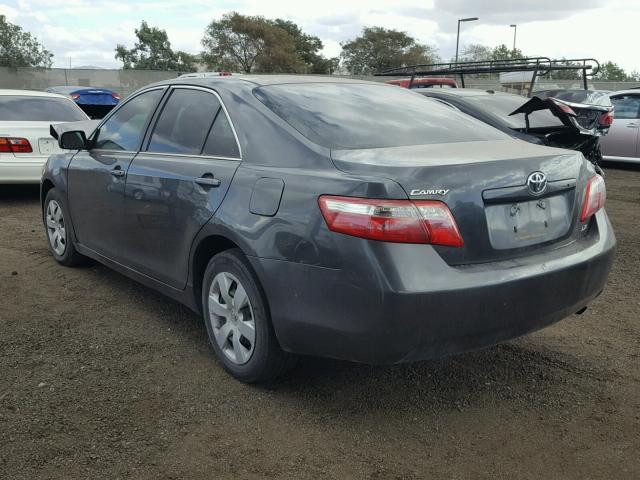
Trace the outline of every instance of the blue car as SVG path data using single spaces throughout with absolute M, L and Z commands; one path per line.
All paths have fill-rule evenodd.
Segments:
M 47 92 L 60 94 L 68 96 L 90 117 L 94 119 L 101 119 L 120 102 L 121 96 L 117 93 L 107 89 L 99 88 L 76 86 L 54 86 L 46 89 Z

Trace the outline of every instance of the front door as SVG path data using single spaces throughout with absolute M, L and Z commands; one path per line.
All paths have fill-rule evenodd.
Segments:
M 93 137 L 91 150 L 78 152 L 71 161 L 68 172 L 68 190 L 69 202 L 74 229 L 78 242 L 84 246 L 112 260 L 120 261 L 122 257 L 123 214 L 125 181 L 127 169 L 138 151 L 148 123 L 163 93 L 163 89 L 154 89 L 140 94 L 124 103 L 99 127 Z
M 125 246 L 126 264 L 138 271 L 175 288 L 184 288 L 187 280 L 189 252 L 195 236 L 214 214 L 224 198 L 240 161 L 240 150 L 229 119 L 217 95 L 211 90 L 195 87 L 174 87 L 169 93 L 142 152 L 136 156 L 128 170 L 125 189 L 125 227 L 127 231 Z
M 638 142 L 640 134 L 640 93 L 638 94 L 627 94 L 610 97 L 614 106 L 614 121 L 607 135 L 601 138 L 600 142 L 602 153 L 605 158 L 612 157 L 629 157 L 636 158 L 640 156 L 638 149 Z

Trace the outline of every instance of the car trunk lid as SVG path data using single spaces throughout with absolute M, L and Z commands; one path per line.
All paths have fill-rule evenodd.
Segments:
M 338 169 L 353 174 L 377 175 L 394 180 L 402 186 L 412 200 L 439 200 L 445 202 L 453 213 L 464 241 L 464 248 L 434 247 L 449 264 L 456 265 L 487 262 L 518 257 L 547 248 L 554 248 L 574 241 L 580 234 L 579 207 L 589 173 L 581 153 L 540 146 L 516 140 L 503 140 L 423 145 L 387 148 L 332 151 L 332 158 Z M 546 181 L 546 187 L 537 193 L 527 182 L 535 174 L 535 181 Z
M 19 138 L 24 138 L 28 140 L 33 151 L 29 153 L 11 153 L 16 158 L 26 158 L 43 156 L 61 152 L 57 142 L 50 134 L 50 126 L 52 122 L 48 121 L 42 122 L 30 121 L 26 122 L 10 121 L 0 122 L 0 137 Z

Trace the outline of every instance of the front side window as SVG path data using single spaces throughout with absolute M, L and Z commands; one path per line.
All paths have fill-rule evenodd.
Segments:
M 617 119 L 636 119 L 640 118 L 640 96 L 628 95 L 611 98 L 611 101 L 615 108 L 614 111 L 614 117 Z
M 214 94 L 203 91 L 192 89 L 175 89 L 163 108 L 155 127 L 147 150 L 153 152 L 197 155 L 201 153 L 209 132 L 216 116 L 221 109 L 220 103 Z
M 4 96 L 0 96 L 0 121 L 50 121 L 71 122 L 87 120 L 87 116 L 71 101 L 64 98 L 58 98 L 39 96 L 19 96 L 8 95 Z
M 309 83 L 305 84 L 284 84 L 261 87 L 254 90 L 256 97 L 270 109 L 313 142 L 334 149 L 355 149 L 443 143 L 497 140 L 508 139 L 507 135 L 492 127 L 409 90 L 386 85 L 346 83 Z
M 146 92 L 139 95 L 128 101 L 121 107 L 99 128 L 98 133 L 94 141 L 94 148 L 99 149 L 127 151 L 137 151 L 139 147 L 144 134 L 144 130 L 149 118 L 152 114 L 164 90 L 157 89 Z

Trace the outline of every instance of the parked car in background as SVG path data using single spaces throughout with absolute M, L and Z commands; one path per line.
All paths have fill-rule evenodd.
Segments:
M 72 122 L 88 120 L 87 115 L 69 98 L 56 94 L 23 90 L 0 90 L 0 184 L 15 183 L 39 183 L 42 172 L 42 168 L 50 154 L 60 152 L 57 141 L 50 136 L 50 124 L 61 122 Z
M 116 92 L 104 88 L 100 88 L 76 86 L 54 86 L 46 89 L 47 92 L 56 93 L 68 96 L 92 119 L 101 119 L 117 105 L 121 101 L 121 96 Z
M 411 85 L 410 89 L 431 88 L 457 88 L 458 86 L 455 80 L 450 78 L 432 77 L 422 77 L 414 79 L 412 83 L 410 78 L 388 80 L 383 83 L 385 83 L 402 87 L 407 89 Z
M 376 364 L 390 364 L 442 356 L 498 343 L 551 324 L 585 308 L 602 290 L 614 258 L 615 238 L 605 210 L 605 183 L 580 153 L 521 142 L 487 124 L 410 91 L 378 83 L 318 77 L 268 75 L 177 79 L 153 84 L 131 95 L 91 133 L 80 124 L 53 125 L 62 147 L 71 152 L 50 156 L 42 182 L 43 221 L 51 252 L 60 264 L 73 266 L 89 256 L 182 302 L 203 316 L 213 349 L 227 372 L 246 382 L 265 381 L 285 371 L 295 352 Z M 143 184 L 149 189 L 136 195 Z
M 581 151 L 587 159 L 597 166 L 601 160 L 599 141 L 602 136 L 606 135 L 613 121 L 612 112 L 613 108 L 606 93 L 580 90 L 559 92 L 539 92 L 532 98 L 490 90 L 467 89 L 434 90 L 428 89 L 418 93 L 435 99 L 487 123 L 512 136 L 533 143 Z
M 614 115 L 615 119 L 608 135 L 601 140 L 602 155 L 604 160 L 630 162 L 640 162 L 640 90 L 636 88 L 632 89 L 610 93 L 611 101 L 615 108 Z

